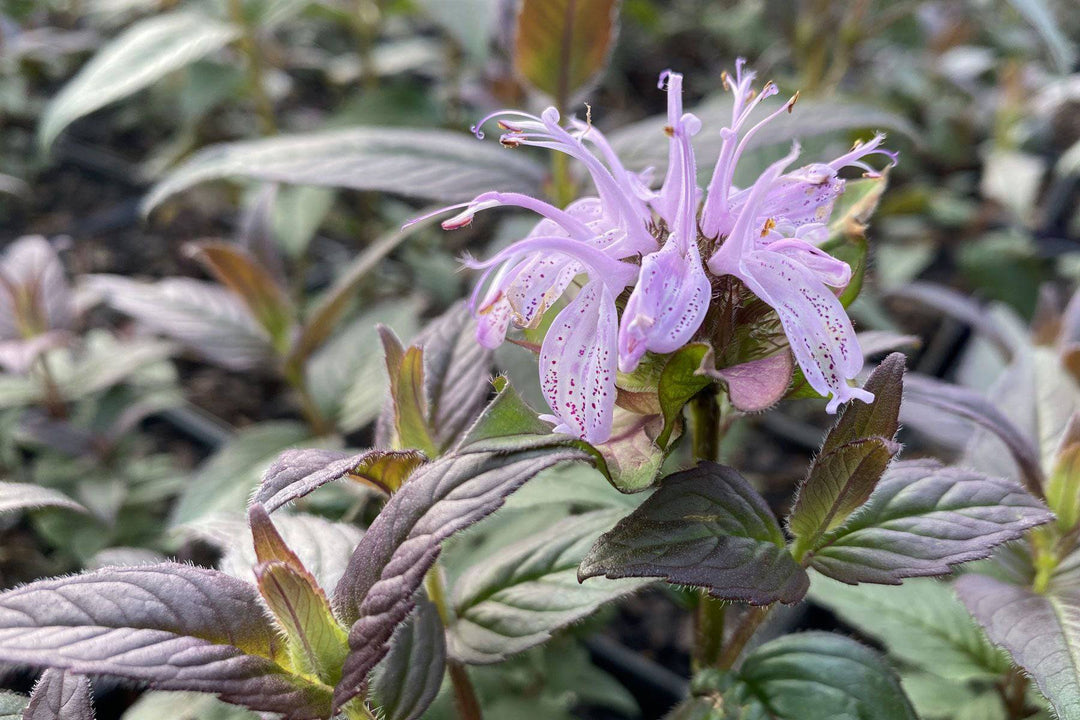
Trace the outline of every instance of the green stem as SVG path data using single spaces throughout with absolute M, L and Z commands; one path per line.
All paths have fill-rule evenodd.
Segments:
M 360 85 L 366 90 L 372 90 L 378 87 L 378 76 L 373 55 L 374 42 L 377 37 L 382 14 L 379 4 L 376 0 L 357 0 L 356 9 L 356 20 L 355 24 L 358 42 L 358 51 L 360 59 Z
M 317 436 L 326 436 L 334 432 L 334 424 L 322 413 L 310 392 L 303 371 L 296 367 L 287 367 L 283 373 L 286 381 L 292 389 L 296 392 L 300 402 L 300 409 L 301 413 L 313 432 Z
M 447 669 L 453 689 L 458 716 L 461 720 L 483 720 L 481 707 L 465 665 L 457 660 L 447 659 Z M 435 606 L 444 627 L 449 627 L 453 619 L 453 613 L 447 599 L 442 568 L 436 563 L 427 574 L 425 578 L 425 586 L 429 599 Z
M 743 615 L 724 648 L 716 664 L 719 669 L 723 670 L 732 669 L 746 645 L 760 626 L 771 612 L 773 605 L 758 607 L 749 607 Z
M 40 368 L 42 387 L 43 387 L 45 408 L 50 417 L 60 419 L 67 417 L 67 409 L 61 392 L 49 365 L 46 355 L 44 353 L 38 356 L 38 364 Z
M 693 455 L 696 460 L 715 462 L 719 457 L 722 422 L 721 411 L 717 395 L 712 388 L 708 388 L 692 399 L 689 404 L 689 422 Z M 703 594 L 696 609 L 693 663 L 695 672 L 716 665 L 721 655 L 723 643 L 725 617 L 727 605 L 725 601 Z
M 229 0 L 229 13 L 231 21 L 241 29 L 242 34 L 238 42 L 241 53 L 245 56 L 247 90 L 255 105 L 255 109 L 260 121 L 262 135 L 273 135 L 277 133 L 277 126 L 272 103 L 266 91 L 264 80 L 265 69 L 262 54 L 252 25 L 245 16 L 242 0 Z

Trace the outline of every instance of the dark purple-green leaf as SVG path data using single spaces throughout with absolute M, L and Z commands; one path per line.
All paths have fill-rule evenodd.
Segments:
M 609 578 L 658 577 L 673 583 L 705 587 L 716 597 L 761 605 L 773 602 L 796 603 L 806 594 L 809 578 L 788 552 L 783 534 L 763 497 L 734 469 L 711 463 L 701 463 L 695 468 L 666 477 L 658 490 L 637 509 L 600 538 L 582 562 L 578 574 L 581 579 L 602 575 Z
M 812 567 L 829 576 L 847 583 L 869 582 L 896 585 L 905 577 L 942 575 L 949 573 L 954 565 L 989 556 L 994 547 L 1020 537 L 1030 528 L 1051 521 L 1053 516 L 1043 503 L 1013 481 L 984 475 L 975 471 L 943 465 L 934 460 L 916 460 L 897 463 L 888 470 L 866 503 L 841 526 L 824 535 L 810 556 Z
M 85 676 L 72 674 L 59 669 L 49 668 L 41 675 L 31 695 L 29 703 L 22 716 L 23 720 L 94 720 L 90 682 Z
M 1008 650 L 1015 662 L 1034 678 L 1040 690 L 1050 700 L 1059 718 L 1080 718 L 1080 594 L 1064 591 L 1041 595 L 1028 588 L 1014 585 L 984 575 L 970 574 L 957 579 L 956 589 L 961 599 L 992 641 Z
M 360 541 L 345 574 L 334 593 L 334 605 L 338 616 L 352 624 L 349 636 L 351 652 L 346 661 L 343 678 L 335 690 L 335 709 L 359 693 L 371 670 L 386 654 L 391 635 L 413 608 L 413 595 L 436 560 L 445 539 L 496 511 L 507 496 L 533 476 L 561 462 L 586 459 L 582 451 L 556 447 L 505 452 L 464 452 L 447 455 L 418 469 L 386 505 Z
M 291 720 L 322 718 L 330 714 L 330 688 L 291 674 L 280 665 L 284 648 L 253 586 L 218 571 L 171 563 L 129 568 L 110 568 L 71 577 L 38 581 L 0 594 L 0 663 L 55 667 L 83 675 L 107 674 L 144 682 L 157 689 L 207 692 L 260 711 L 280 713 Z

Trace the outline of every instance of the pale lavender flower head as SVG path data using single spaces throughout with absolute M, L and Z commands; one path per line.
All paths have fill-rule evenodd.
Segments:
M 477 211 L 499 206 L 515 206 L 535 211 L 542 218 L 527 236 L 483 262 L 466 259 L 467 266 L 484 270 L 471 299 L 479 342 L 490 349 L 502 343 L 511 324 L 524 328 L 537 327 L 543 315 L 582 277 L 585 283 L 552 322 L 539 352 L 541 387 L 552 413 L 541 416 L 555 425 L 555 429 L 600 444 L 610 438 L 616 394 L 616 371 L 633 372 L 646 352 L 672 353 L 700 334 L 717 278 L 732 274 L 777 312 L 796 359 L 813 389 L 830 398 L 829 413 L 851 398 L 871 402 L 873 395 L 847 384 L 862 366 L 862 354 L 846 312 L 831 288 L 843 288 L 851 280 L 850 266 L 820 250 L 835 201 L 845 188 L 838 171 L 850 165 L 876 175 L 864 158 L 876 154 L 896 156 L 881 149 L 882 135 L 829 163 L 815 163 L 785 173 L 798 151 L 770 167 L 750 188 L 733 187 L 735 166 L 756 133 L 774 117 L 791 109 L 796 97 L 753 126 L 748 123 L 757 105 L 778 91 L 768 82 L 756 96 L 752 89 L 753 76 L 739 59 L 734 80 L 724 79 L 735 98 L 731 127 L 722 129 L 723 147 L 706 193 L 699 190 L 692 138 L 701 127 L 700 119 L 682 110 L 682 75 L 665 71 L 660 80 L 668 94 L 669 165 L 660 191 L 649 190 L 647 173 L 628 172 L 600 130 L 572 118 L 565 129 L 554 107 L 537 116 L 509 111 L 494 113 L 473 128 L 479 138 L 483 123 L 498 117 L 504 146 L 530 145 L 565 153 L 582 163 L 597 192 L 561 209 L 523 194 L 490 192 L 450 208 L 462 211 L 441 224 L 446 230 L 468 225 Z M 627 287 L 632 287 L 620 320 L 615 300 Z M 707 263 L 702 263 L 701 247 L 713 249 Z

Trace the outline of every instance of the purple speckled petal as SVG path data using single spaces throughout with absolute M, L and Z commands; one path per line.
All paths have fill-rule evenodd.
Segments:
M 711 294 L 711 287 L 703 268 L 696 244 L 690 245 L 685 256 L 675 244 L 669 241 L 661 250 L 643 258 L 639 280 L 630 297 L 624 312 L 618 340 L 619 368 L 622 372 L 633 372 L 646 350 L 659 353 L 673 352 L 688 342 L 701 325 L 707 311 Z
M 855 377 L 863 365 L 862 353 L 849 318 L 839 300 L 816 276 L 812 270 L 782 254 L 759 250 L 743 258 L 739 276 L 756 295 L 776 310 L 796 358 L 810 386 L 822 395 L 832 395 L 826 411 L 834 414 L 842 403 L 854 398 L 871 403 L 873 395 L 859 388 L 850 387 L 846 381 Z
M 572 302 L 558 314 L 545 337 L 539 358 L 542 390 L 558 422 L 555 431 L 575 435 L 593 443 L 602 443 L 610 437 L 615 397 L 617 313 L 613 297 L 606 284 L 599 280 L 593 280 L 586 285 Z

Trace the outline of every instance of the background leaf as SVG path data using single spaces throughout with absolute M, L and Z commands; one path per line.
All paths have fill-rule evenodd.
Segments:
M 565 104 L 606 66 L 617 31 L 618 0 L 522 0 L 517 19 L 514 58 L 516 71 L 535 87 L 555 99 L 562 112 L 569 111 Z
M 108 104 L 145 88 L 169 73 L 225 46 L 238 36 L 238 29 L 200 14 L 188 12 L 179 12 L 148 17 L 133 24 L 105 47 L 62 89 L 46 108 L 39 125 L 38 142 L 46 150 L 66 126 L 76 119 Z
M 953 565 L 989 556 L 995 546 L 1020 537 L 1030 528 L 1050 521 L 1053 517 L 1043 504 L 1013 481 L 983 475 L 971 470 L 944 466 L 932 459 L 899 462 L 888 470 L 864 506 L 843 525 L 825 535 L 811 557 L 811 566 L 829 576 L 847 583 L 866 582 L 896 584 L 906 577 L 948 574 Z
M 831 633 L 805 632 L 770 641 L 748 655 L 738 673 L 738 684 L 732 697 L 746 703 L 759 702 L 767 717 L 780 720 L 918 720 L 893 672 L 877 653 L 851 639 Z
M 765 500 L 733 469 L 712 463 L 701 463 L 695 468 L 666 477 L 658 490 L 598 541 L 582 562 L 578 577 L 662 577 L 673 583 L 706 587 L 716 597 L 764 605 L 778 600 L 790 604 L 804 597 L 810 580 L 787 550 L 784 536 Z
M 865 634 L 882 642 L 889 654 L 899 660 L 939 677 L 962 682 L 977 678 L 997 680 L 1009 670 L 1009 659 L 990 643 L 955 594 L 950 584 L 929 578 L 906 579 L 901 585 L 888 587 L 866 584 L 851 586 L 820 576 L 814 576 L 811 583 L 810 598 L 833 611 L 844 621 Z
M 437 610 L 430 601 L 418 600 L 416 610 L 394 633 L 389 652 L 376 669 L 370 690 L 386 720 L 415 720 L 421 716 L 437 695 L 443 682 L 446 658 L 446 646 L 445 631 Z
M 970 574 L 957 579 L 956 588 L 960 598 L 986 631 L 992 641 L 1009 651 L 1014 661 L 1034 678 L 1039 688 L 1050 701 L 1060 718 L 1080 717 L 1080 598 L 1075 593 L 1065 592 L 1041 596 L 1026 588 L 1010 584 L 982 575 Z
M 542 532 L 525 538 L 464 571 L 454 584 L 453 601 L 455 620 L 448 629 L 451 656 L 468 663 L 492 663 L 547 641 L 555 631 L 580 620 L 593 612 L 601 605 L 649 584 L 648 580 L 622 580 L 578 583 L 577 566 L 599 535 L 623 515 L 621 510 L 599 510 L 559 521 Z
M 0 513 L 12 512 L 20 510 L 50 507 L 61 508 L 82 513 L 88 512 L 84 507 L 61 492 L 57 490 L 28 483 L 20 483 L 0 482 Z
M 296 184 L 371 190 L 448 202 L 464 201 L 492 189 L 539 194 L 546 170 L 527 156 L 477 141 L 464 133 L 432 130 L 425 131 L 376 128 L 358 128 L 305 135 L 291 135 L 212 146 L 199 151 L 152 188 L 142 203 L 143 213 L 147 213 L 169 196 L 205 181 L 224 178 L 240 178 Z

